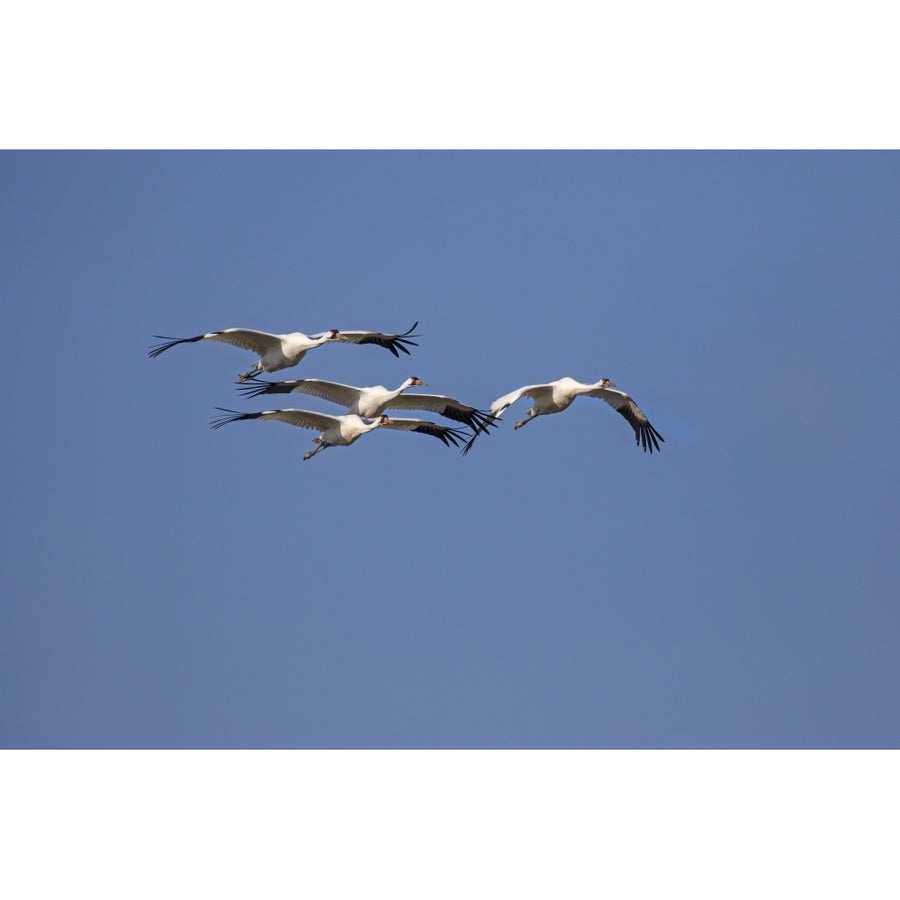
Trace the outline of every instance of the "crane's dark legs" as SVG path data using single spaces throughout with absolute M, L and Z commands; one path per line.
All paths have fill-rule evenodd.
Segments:
M 525 419 L 517 421 L 514 426 L 514 430 L 517 430 L 525 425 L 529 422 L 533 420 L 536 416 L 529 415 L 529 417 Z
M 324 449 L 329 445 L 325 443 L 320 443 L 315 449 L 308 452 L 303 456 L 303 460 L 307 460 L 311 458 Z
M 238 376 L 238 382 L 243 382 L 249 379 L 255 378 L 258 373 L 262 370 L 258 361 L 248 372 L 243 373 Z

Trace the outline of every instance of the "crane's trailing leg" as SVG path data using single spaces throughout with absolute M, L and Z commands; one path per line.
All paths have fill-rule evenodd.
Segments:
M 327 447 L 328 445 L 324 443 L 320 443 L 315 449 L 308 452 L 302 457 L 304 461 L 309 459 L 316 455 L 319 452 Z M 318 439 L 315 440 L 318 442 Z
M 514 426 L 514 430 L 517 430 L 525 425 L 536 417 L 529 414 L 529 417 L 525 419 L 517 421 Z
M 247 380 L 255 378 L 256 376 L 261 370 L 258 361 L 250 371 L 243 373 L 238 376 L 238 382 L 242 383 Z

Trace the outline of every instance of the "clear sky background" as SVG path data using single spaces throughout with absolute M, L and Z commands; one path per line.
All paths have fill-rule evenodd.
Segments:
M 0 292 L 5 299 L 1 343 L 6 373 L 0 626 L 0 745 L 11 748 L 896 748 L 900 741 L 897 361 L 900 320 L 900 155 L 888 152 L 467 152 L 67 153 L 9 152 L 0 155 Z M 564 413 L 513 431 L 526 399 L 466 457 L 425 436 L 380 432 L 302 462 L 315 434 L 278 423 L 243 422 L 210 431 L 213 407 L 339 409 L 303 395 L 243 400 L 233 382 L 255 357 L 212 342 L 181 346 L 148 360 L 154 334 L 185 336 L 237 326 L 276 332 L 363 329 L 403 332 L 417 320 L 419 346 L 399 360 L 377 347 L 325 346 L 280 376 L 393 386 L 416 374 L 437 391 L 481 407 L 514 388 L 567 375 L 586 382 L 608 377 L 633 396 L 666 440 L 658 456 L 641 453 L 626 422 L 601 402 L 582 398 Z

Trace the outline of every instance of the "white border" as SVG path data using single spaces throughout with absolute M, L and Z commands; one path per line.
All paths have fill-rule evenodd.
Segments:
M 683 2 L 525 4 L 487 0 L 424 4 L 407 0 L 234 4 L 165 0 L 152 4 L 124 4 L 101 0 L 72 3 L 11 0 L 0 19 L 0 147 L 183 148 L 209 147 L 638 148 L 897 147 L 894 87 L 900 80 L 892 5 L 864 0 L 850 6 L 783 0 L 739 4 L 694 0 Z
M 896 751 L 654 752 L 595 751 L 362 752 L 288 751 L 134 752 L 10 751 L 0 754 L 0 840 L 4 849 L 0 891 L 6 897 L 200 897 L 549 897 L 839 897 L 894 898 L 900 890 L 893 823 L 900 800 Z

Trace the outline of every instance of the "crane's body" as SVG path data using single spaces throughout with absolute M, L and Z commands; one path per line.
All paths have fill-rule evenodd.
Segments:
M 319 435 L 313 440 L 318 446 L 303 456 L 304 461 L 330 446 L 349 446 L 364 434 L 379 427 L 421 433 L 436 437 L 446 445 L 458 446 L 465 435 L 458 429 L 422 420 L 412 419 L 393 419 L 384 414 L 370 421 L 355 414 L 334 416 L 312 411 L 297 409 L 285 409 L 248 413 L 242 413 L 221 408 L 216 408 L 227 415 L 212 418 L 211 427 L 217 429 L 228 423 L 244 420 L 277 421 L 300 427 L 318 431 Z
M 255 380 L 239 389 L 247 396 L 254 397 L 269 394 L 300 393 L 318 397 L 345 407 L 348 412 L 367 418 L 377 417 L 389 409 L 426 410 L 467 425 L 476 431 L 488 419 L 487 413 L 443 395 L 405 393 L 409 388 L 428 386 L 416 376 L 411 376 L 395 389 L 389 389 L 381 385 L 360 387 L 317 379 L 271 382 Z
M 514 426 L 515 431 L 537 417 L 561 412 L 568 408 L 578 396 L 587 396 L 602 399 L 627 420 L 635 432 L 636 443 L 646 452 L 660 451 L 658 441 L 665 441 L 630 396 L 617 388 L 609 379 L 604 378 L 595 383 L 581 383 L 569 377 L 565 377 L 550 383 L 523 386 L 496 399 L 491 405 L 491 414 L 489 421 L 494 422 L 511 406 L 524 396 L 534 400 L 533 406 L 527 411 L 527 417 L 516 422 Z M 478 430 L 465 447 L 462 453 L 468 453 L 478 434 Z
M 243 328 L 233 328 L 179 339 L 156 335 L 163 343 L 151 346 L 149 356 L 153 359 L 175 345 L 203 341 L 212 341 L 227 344 L 256 353 L 260 358 L 248 371 L 238 376 L 239 381 L 244 381 L 262 372 L 270 373 L 297 365 L 310 350 L 328 343 L 376 344 L 399 356 L 398 350 L 410 354 L 406 345 L 417 346 L 410 336 L 417 323 L 402 335 L 362 331 L 341 331 L 334 329 L 314 335 L 308 335 L 298 332 L 283 334 L 275 334 Z

